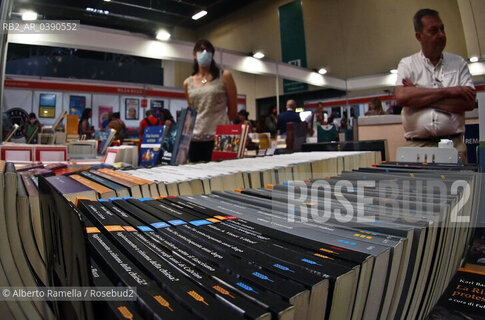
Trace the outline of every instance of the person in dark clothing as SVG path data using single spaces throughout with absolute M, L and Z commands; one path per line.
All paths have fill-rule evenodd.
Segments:
M 286 108 L 287 110 L 278 115 L 277 126 L 278 131 L 282 135 L 286 134 L 286 124 L 290 122 L 297 122 L 297 123 L 301 122 L 299 115 L 295 112 L 296 104 L 295 100 L 291 99 L 287 101 Z
M 28 120 L 24 125 L 23 132 L 27 142 L 28 142 L 28 144 L 30 139 L 30 143 L 36 143 L 35 135 L 34 137 L 31 136 L 41 132 L 40 131 L 42 126 L 41 125 L 37 118 L 35 113 L 30 113 L 28 119 Z
M 78 124 L 78 129 L 80 136 L 85 135 L 87 140 L 92 138 L 94 138 L 93 137 L 95 130 L 93 126 L 91 124 L 90 120 L 92 117 L 92 109 L 90 108 L 86 108 L 83 112 Z
M 142 119 L 140 122 L 138 131 L 139 133 L 140 140 L 143 139 L 143 135 L 146 127 L 149 126 L 159 126 L 163 125 L 162 121 L 159 118 L 155 117 L 152 110 L 147 110 L 146 113 L 146 118 Z

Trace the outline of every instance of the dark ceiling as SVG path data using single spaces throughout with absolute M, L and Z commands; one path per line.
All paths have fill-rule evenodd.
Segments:
M 153 37 L 158 29 L 167 27 L 171 33 L 173 27 L 182 27 L 196 30 L 200 27 L 217 20 L 249 4 L 259 0 L 113 0 L 109 1 L 97 0 L 15 0 L 12 12 L 14 17 L 19 13 L 25 10 L 33 10 L 40 15 L 39 19 L 50 20 L 79 20 L 83 24 L 98 26 L 146 34 Z M 196 21 L 192 20 L 191 16 L 203 9 L 209 13 L 204 17 Z M 95 10 L 88 11 L 87 7 Z

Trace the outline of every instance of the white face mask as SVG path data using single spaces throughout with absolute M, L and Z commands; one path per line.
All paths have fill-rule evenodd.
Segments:
M 197 55 L 197 60 L 198 64 L 202 67 L 209 67 L 212 61 L 212 53 L 208 52 L 207 51 L 207 50 L 202 51 L 204 52 L 198 52 Z

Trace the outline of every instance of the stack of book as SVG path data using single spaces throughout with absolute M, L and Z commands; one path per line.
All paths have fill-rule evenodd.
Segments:
M 81 141 L 77 140 L 71 140 L 68 144 L 68 149 L 69 159 L 93 159 L 97 157 L 97 153 L 98 143 L 96 140 L 85 140 Z
M 240 193 L 232 192 L 216 192 L 211 195 L 181 197 L 181 202 L 188 201 L 195 207 L 214 210 L 236 218 L 243 225 L 268 235 L 275 234 L 273 229 L 306 239 L 298 244 L 300 250 L 311 249 L 317 265 L 324 265 L 329 262 L 341 263 L 343 273 L 348 263 L 361 268 L 353 293 L 346 305 L 351 307 L 343 311 L 337 300 L 331 300 L 330 319 L 334 311 L 344 318 L 382 318 L 423 319 L 437 302 L 453 275 L 461 263 L 477 219 L 478 205 L 479 175 L 470 170 L 450 171 L 443 172 L 441 166 L 430 166 L 426 169 L 384 167 L 343 173 L 337 177 L 325 180 L 274 185 L 272 190 L 266 189 L 244 190 Z M 483 288 L 481 295 L 477 288 L 484 283 L 485 275 L 478 276 L 475 268 L 472 288 L 477 297 L 483 297 Z M 458 283 L 455 279 L 455 296 Z M 253 243 L 257 248 L 261 244 Z
M 351 170 L 363 166 L 369 166 L 380 161 L 380 154 L 375 152 L 313 152 L 309 153 L 296 153 L 269 157 L 236 159 L 219 162 L 200 163 L 181 166 L 164 166 L 147 169 L 145 168 L 126 171 L 126 173 L 157 183 L 160 196 L 174 195 L 208 194 L 214 191 L 232 190 L 240 188 L 257 188 L 271 184 L 280 183 L 293 180 L 315 179 L 337 174 L 343 170 Z
M 69 210 L 83 218 L 87 232 L 86 246 L 91 254 L 91 267 L 104 274 L 113 282 L 137 286 L 143 295 L 130 307 L 144 317 L 163 316 L 153 305 L 154 294 L 162 297 L 165 305 L 170 305 L 178 317 L 226 318 L 267 319 L 376 319 L 380 318 L 423 319 L 431 311 L 462 261 L 477 219 L 478 203 L 476 195 L 480 178 L 473 167 L 428 165 L 421 168 L 385 164 L 374 167 L 342 172 L 332 177 L 276 184 L 268 188 L 215 192 L 209 195 L 133 199 L 112 198 L 108 201 L 78 200 L 77 207 Z M 129 270 L 144 281 L 136 284 Z M 483 277 L 474 279 L 474 283 L 483 283 Z
M 138 147 L 131 145 L 122 145 L 120 146 L 116 146 L 108 147 L 105 153 L 104 160 L 103 162 L 111 165 L 120 162 L 128 164 L 135 167 L 138 165 Z
M 107 318 L 181 319 L 423 319 L 431 312 L 460 266 L 475 272 L 472 284 L 465 286 L 457 277 L 454 292 L 482 297 L 480 285 L 485 283 L 480 267 L 471 266 L 477 261 L 476 256 L 464 258 L 473 235 L 473 226 L 484 218 L 478 216 L 480 176 L 474 166 L 385 163 L 373 166 L 378 152 L 349 152 L 327 153 L 315 152 L 254 159 L 241 159 L 177 167 L 169 166 L 123 172 L 101 167 L 62 168 L 63 164 L 41 168 L 38 164 L 17 169 L 10 163 L 0 163 L 0 185 L 4 191 L 0 195 L 0 231 L 7 236 L 0 244 L 0 286 L 137 287 L 136 299 L 132 301 L 108 301 L 93 305 L 90 301 L 1 301 L 7 318 L 90 318 L 102 311 Z M 161 198 L 159 174 L 175 182 L 174 194 L 189 185 L 191 194 Z M 188 179 L 199 180 L 202 187 L 199 195 Z M 226 191 L 235 185 L 248 186 L 236 191 Z M 240 169 L 252 167 L 253 175 Z M 206 194 L 206 183 L 211 193 Z

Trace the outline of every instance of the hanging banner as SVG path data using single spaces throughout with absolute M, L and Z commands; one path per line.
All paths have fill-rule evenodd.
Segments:
M 303 17 L 302 4 L 300 0 L 296 0 L 279 7 L 279 19 L 281 43 L 282 61 L 301 67 L 307 67 L 306 50 Z M 284 93 L 288 93 L 308 90 L 308 84 L 284 79 L 283 82 Z

